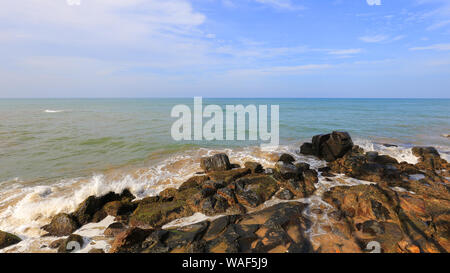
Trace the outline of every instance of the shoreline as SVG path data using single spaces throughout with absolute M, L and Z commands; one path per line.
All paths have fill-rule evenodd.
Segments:
M 347 150 L 345 155 L 339 155 L 339 158 L 334 158 L 331 162 L 324 163 L 324 161 L 315 157 L 319 154 L 306 155 L 311 161 L 308 162 L 314 164 L 301 165 L 305 170 L 299 171 L 300 168 L 290 163 L 300 163 L 305 160 L 305 155 L 297 155 L 291 151 L 281 151 L 276 154 L 292 154 L 290 156 L 295 156 L 296 158 L 289 159 L 292 162 L 284 162 L 282 165 L 279 162 L 283 162 L 272 158 L 264 166 L 256 167 L 258 163 L 240 164 L 240 168 L 231 169 L 228 167 L 225 170 L 211 170 L 202 175 L 196 175 L 194 178 L 180 179 L 185 181 L 192 181 L 200 178 L 195 177 L 204 177 L 202 179 L 207 179 L 188 189 L 193 193 L 190 196 L 196 192 L 201 192 L 205 190 L 203 183 L 208 181 L 217 181 L 218 178 L 215 176 L 220 174 L 214 172 L 229 172 L 221 176 L 230 179 L 223 187 L 215 188 L 216 186 L 209 186 L 210 193 L 205 193 L 206 195 L 198 200 L 199 204 L 188 204 L 186 203 L 189 198 L 180 196 L 179 195 L 180 188 L 176 189 L 176 184 L 169 184 L 162 187 L 163 191 L 159 193 L 159 197 L 143 197 L 126 201 L 116 197 L 100 206 L 99 211 L 103 211 L 102 213 L 96 211 L 101 215 L 97 215 L 95 221 L 102 223 L 106 216 L 117 212 L 110 212 L 105 214 L 103 207 L 106 203 L 113 203 L 120 208 L 125 202 L 129 208 L 128 217 L 134 215 L 131 219 L 122 219 L 121 221 L 116 214 L 116 225 L 114 232 L 123 231 L 121 241 L 127 241 L 130 235 L 132 237 L 141 232 L 147 237 L 157 232 L 154 229 L 165 225 L 171 225 L 171 222 L 178 220 L 182 224 L 185 217 L 188 217 L 187 220 L 200 219 L 201 225 L 206 226 L 202 228 L 199 227 L 199 223 L 189 226 L 187 229 L 195 227 L 200 228 L 201 231 L 197 230 L 195 234 L 202 234 L 204 236 L 203 232 L 208 232 L 203 229 L 208 229 L 212 223 L 223 221 L 220 218 L 226 217 L 228 222 L 227 226 L 239 226 L 240 222 L 249 220 L 246 218 L 256 216 L 263 217 L 260 215 L 269 212 L 274 205 L 277 209 L 275 214 L 280 212 L 284 213 L 286 209 L 289 213 L 293 213 L 298 218 L 301 218 L 303 222 L 297 223 L 290 228 L 298 229 L 301 226 L 307 225 L 307 222 L 314 223 L 307 228 L 303 227 L 303 230 L 301 231 L 303 243 L 310 244 L 309 248 L 303 251 L 310 252 L 318 252 L 319 248 L 322 252 L 334 252 L 339 251 L 328 244 L 331 242 L 338 242 L 336 240 L 341 240 L 348 248 L 347 251 L 353 252 L 359 249 L 359 251 L 365 251 L 355 243 L 356 236 L 359 239 L 369 236 L 374 230 L 393 228 L 392 224 L 393 220 L 388 220 L 384 218 L 379 219 L 379 215 L 373 219 L 367 218 L 367 215 L 363 217 L 366 221 L 360 220 L 359 230 L 356 225 L 351 228 L 355 229 L 357 234 L 351 234 L 350 238 L 345 240 L 337 235 L 333 231 L 337 227 L 340 227 L 341 221 L 335 219 L 328 214 L 341 210 L 337 209 L 331 200 L 327 200 L 327 195 L 335 195 L 333 198 L 339 199 L 339 190 L 342 190 L 341 187 L 347 187 L 345 185 L 351 185 L 352 187 L 343 191 L 352 191 L 357 188 L 361 191 L 358 194 L 369 194 L 373 190 L 371 187 L 380 187 L 394 195 L 407 195 L 408 198 L 417 199 L 417 194 L 423 194 L 414 191 L 422 191 L 422 185 L 415 185 L 420 182 L 413 181 L 442 179 L 440 183 L 447 183 L 448 188 L 448 165 L 443 169 L 444 173 L 440 173 L 440 170 L 428 169 L 426 172 L 414 165 L 420 165 L 423 168 L 427 167 L 419 164 L 425 164 L 419 158 L 416 164 L 401 163 L 390 156 L 377 156 L 384 160 L 382 163 L 370 163 L 370 164 L 380 164 L 381 167 L 371 166 L 364 174 L 351 173 L 352 170 L 348 170 L 344 159 L 346 157 L 352 157 L 346 153 L 356 153 L 351 156 L 355 157 L 357 153 L 367 157 L 367 154 L 372 157 L 375 155 L 369 153 L 366 154 L 360 150 L 358 151 Z M 163 222 L 152 223 L 150 226 L 148 221 L 153 218 L 146 218 L 145 214 L 148 212 L 153 215 L 154 212 L 149 212 L 145 210 L 149 210 L 149 206 L 159 207 L 158 215 L 164 212 L 169 203 L 174 206 L 174 202 L 182 203 L 184 208 L 186 205 L 190 211 L 188 212 L 181 210 L 172 215 L 171 213 L 163 216 L 164 220 L 158 220 Z M 105 237 L 104 240 L 98 240 L 99 245 L 103 245 L 103 250 L 110 251 L 109 246 L 112 246 L 112 251 L 122 252 L 122 250 L 130 250 L 119 247 L 117 241 L 120 241 L 118 238 L 119 235 L 115 233 L 115 237 Z M 449 250 L 447 241 L 449 238 L 443 238 L 444 243 L 439 244 L 439 247 L 428 244 L 429 238 L 425 240 L 426 242 L 418 246 L 416 245 L 421 251 L 427 252 L 441 252 L 444 248 L 447 252 Z M 418 172 L 416 174 L 411 173 L 412 177 L 401 177 L 406 180 L 402 182 L 411 184 L 409 189 L 401 186 L 404 186 L 398 176 L 393 181 L 391 176 L 380 176 L 383 172 L 393 172 L 397 176 L 406 172 Z M 236 189 L 236 185 L 230 186 L 238 180 L 261 179 L 261 181 L 249 182 L 250 188 L 242 190 L 245 194 Z M 213 195 L 216 201 L 210 201 L 214 203 L 211 209 L 214 213 L 199 206 Z M 50 238 L 55 239 L 56 237 L 47 237 L 49 239 L 45 243 L 41 242 L 40 250 L 52 252 L 56 251 L 49 247 L 52 242 L 49 242 Z M 412 242 L 410 239 L 405 241 L 404 238 L 397 243 L 397 246 L 404 252 Z M 246 246 L 248 251 L 265 252 L 271 250 L 267 246 L 258 247 L 255 245 L 253 248 Z M 101 229 L 109 230 L 111 232 L 111 228 L 108 229 L 106 224 L 111 224 L 111 218 L 101 228 L 97 226 L 94 229 L 97 229 L 98 233 L 93 237 L 104 236 L 101 234 Z M 263 223 L 257 224 L 260 225 L 258 231 L 255 230 L 252 238 L 257 234 L 257 237 L 262 240 L 262 238 L 265 238 L 260 230 L 263 228 Z M 380 196 L 371 196 L 377 200 L 375 201 L 390 211 L 389 205 L 384 203 L 386 201 L 378 200 Z M 284 252 L 289 250 L 286 240 L 282 248 L 279 244 L 277 249 L 278 252 Z M 436 196 L 443 199 L 448 194 L 445 190 L 437 191 Z M 76 229 L 72 228 L 71 232 L 80 233 L 80 229 L 86 228 L 78 222 Z M 14 252 L 14 245 L 4 249 L 1 252 Z M 219 217 L 220 215 L 238 215 L 238 219 L 230 220 L 230 216 Z M 396 166 L 398 173 L 396 174 L 386 166 Z M 427 202 L 430 197 L 426 192 L 421 202 Z M 96 240 L 89 239 L 89 235 L 84 238 L 83 244 L 91 241 L 91 243 Z M 138 217 L 136 210 L 142 210 L 147 212 Z M 328 165 L 331 170 L 319 168 L 320 165 Z M 80 204 L 73 204 L 78 207 L 78 212 L 82 204 L 86 204 L 86 200 Z M 277 230 L 282 233 L 286 233 L 290 236 L 288 230 Z M 333 224 L 325 225 L 321 222 L 331 221 Z M 186 244 L 183 247 L 192 247 L 193 242 Z M 180 209 L 180 206 L 176 206 L 168 211 Z M 416 213 L 417 208 L 406 207 Z M 139 252 L 143 250 L 138 248 L 130 252 Z M 90 197 L 91 199 L 100 200 L 102 197 Z M 32 237 L 25 238 L 25 240 L 31 240 L 27 243 L 32 243 Z M 248 173 L 249 168 L 255 168 L 260 171 L 250 170 L 250 173 Z M 87 222 L 75 220 L 84 224 L 88 224 L 91 219 Z M 354 162 L 352 164 L 369 164 L 368 162 L 362 163 Z M 178 226 L 178 229 L 186 229 L 186 226 Z M 167 247 L 167 241 L 159 242 Z M 193 162 L 191 158 L 190 164 L 198 164 L 198 162 Z M 206 252 L 213 252 L 210 246 Z M 287 200 L 280 202 L 281 196 Z M 266 203 L 272 205 L 266 208 L 264 207 Z M 145 206 L 145 202 L 150 202 L 151 205 Z M 362 205 L 357 202 L 353 204 L 354 206 Z M 313 245 L 318 244 L 312 241 L 318 241 L 319 247 Z M 69 213 L 76 214 L 76 210 L 71 211 Z M 300 210 L 300 214 L 291 211 Z M 219 217 L 219 218 L 209 218 L 206 216 Z M 215 205 L 219 206 L 217 211 L 214 207 Z M 340 218 L 348 218 L 348 214 Z M 414 175 L 420 175 L 419 180 Z M 449 207 L 444 203 L 444 209 Z M 392 219 L 399 216 L 389 216 Z M 119 223 L 125 226 L 121 229 Z M 392 247 L 389 252 L 395 252 Z M 174 249 L 169 249 L 167 251 L 173 252 Z M 272 173 L 265 173 L 270 169 Z M 403 246 L 401 247 L 398 244 L 400 241 Z M 173 228 L 177 228 L 177 225 L 172 225 Z M 409 248 L 416 250 L 412 245 Z M 90 251 L 84 246 L 85 251 Z M 352 141 L 352 147 L 356 147 Z M 287 217 L 295 217 L 289 214 Z M 55 217 L 53 217 L 52 223 L 55 221 Z M 292 244 L 292 236 L 289 243 Z M 155 198 L 160 198 L 161 200 L 155 200 Z M 261 173 L 260 168 L 265 172 Z M 314 227 L 318 222 L 319 226 Z M 375 232 L 375 235 L 382 236 Z M 330 237 L 326 240 L 323 237 Z M 249 158 L 247 162 L 252 162 Z M 405 232 L 400 228 L 400 232 Z M 433 160 L 439 159 L 432 157 Z M 415 151 L 417 157 L 418 151 Z M 258 190 L 258 187 L 264 187 Z M 208 219 L 214 219 L 210 222 Z M 206 154 L 207 157 L 212 155 Z M 245 247 L 240 245 L 239 248 Z M 329 250 L 323 251 L 324 248 Z M 404 204 L 400 202 L 400 206 Z M 298 206 L 302 206 L 301 210 Z M 201 158 L 206 158 L 202 155 Z M 291 183 L 290 180 L 295 180 Z M 95 217 L 92 215 L 89 218 Z M 326 218 L 326 221 L 321 218 Z M 148 231 L 151 228 L 152 232 Z M 368 230 L 373 230 L 367 233 Z M 251 234 L 246 234 L 251 237 Z M 246 165 L 250 164 L 252 167 Z M 292 183 L 298 187 L 293 186 Z M 368 205 L 370 208 L 372 204 Z M 331 229 L 327 231 L 326 228 Z M 245 251 L 238 251 L 238 252 L 245 252 Z M 70 234 L 64 234 L 66 236 Z M 222 249 L 225 252 L 226 249 Z

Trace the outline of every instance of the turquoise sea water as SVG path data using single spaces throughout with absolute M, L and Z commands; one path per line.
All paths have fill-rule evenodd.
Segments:
M 64 178 L 77 177 L 95 172 L 126 165 L 150 164 L 161 160 L 173 154 L 202 147 L 227 147 L 256 145 L 257 143 L 244 141 L 228 142 L 175 142 L 170 135 L 171 126 L 176 119 L 170 116 L 171 108 L 178 104 L 186 104 L 192 107 L 193 99 L 24 99 L 18 100 L 8 99 L 0 100 L 0 181 L 11 181 L 18 178 L 25 183 L 48 183 Z M 338 130 L 348 131 L 353 137 L 375 142 L 390 143 L 405 145 L 435 145 L 446 153 L 450 144 L 450 139 L 443 136 L 450 133 L 450 99 L 204 99 L 202 104 L 235 105 L 280 105 L 280 143 L 285 144 L 310 139 L 313 135 Z

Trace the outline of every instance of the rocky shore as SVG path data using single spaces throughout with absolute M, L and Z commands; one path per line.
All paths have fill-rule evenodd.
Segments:
M 73 233 L 83 225 L 99 222 L 109 215 L 115 217 L 115 222 L 105 230 L 105 235 L 111 237 L 111 253 L 133 252 L 146 253 L 178 252 L 201 253 L 259 253 L 312 252 L 321 253 L 354 252 L 371 252 L 370 244 L 374 242 L 379 245 L 381 252 L 391 253 L 450 252 L 450 202 L 449 165 L 433 147 L 415 147 L 411 150 L 418 159 L 418 163 L 414 165 L 374 152 L 367 152 L 353 144 L 350 134 L 343 132 L 313 136 L 311 143 L 305 143 L 299 148 L 302 154 L 319 158 L 327 162 L 327 166 L 316 170 L 306 163 L 296 161 L 292 155 L 282 154 L 272 168 L 264 168 L 256 162 L 246 162 L 243 167 L 232 163 L 225 153 L 203 158 L 199 164 L 204 171 L 191 177 L 178 188 L 167 188 L 158 195 L 138 200 L 127 189 L 120 194 L 112 193 L 99 197 L 91 196 L 81 203 L 73 213 L 56 215 L 49 224 L 42 227 L 50 236 L 64 237 L 52 243 L 50 247 L 66 253 L 70 242 L 83 243 L 83 237 Z M 307 200 L 317 195 L 319 180 L 331 181 L 340 175 L 368 182 L 354 186 L 335 186 L 319 195 L 323 203 L 322 208 L 311 208 Z M 214 218 L 189 225 L 163 228 L 167 224 L 178 219 L 191 216 L 200 213 Z M 0 232 L 0 249 L 18 243 L 21 239 L 11 234 Z M 310 234 L 316 218 L 310 215 L 319 215 L 322 220 L 319 234 Z M 103 252 L 97 248 L 90 252 Z

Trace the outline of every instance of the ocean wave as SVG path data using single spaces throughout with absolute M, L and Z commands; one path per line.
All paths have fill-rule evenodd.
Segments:
M 65 112 L 65 110 L 55 110 L 47 109 L 43 111 L 46 113 L 58 113 Z

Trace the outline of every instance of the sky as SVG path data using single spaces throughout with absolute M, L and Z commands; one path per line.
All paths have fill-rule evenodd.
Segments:
M 444 0 L 27 0 L 3 0 L 0 12 L 0 98 L 128 97 L 242 97 L 355 98 L 450 98 L 450 0 Z

